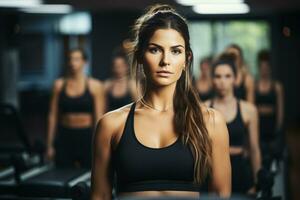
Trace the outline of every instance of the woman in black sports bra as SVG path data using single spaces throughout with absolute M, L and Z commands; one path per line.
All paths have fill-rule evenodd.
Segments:
M 284 97 L 282 85 L 280 82 L 273 80 L 271 72 L 270 59 L 269 51 L 265 50 L 261 50 L 258 55 L 259 78 L 256 84 L 256 89 L 255 102 L 257 106 L 260 120 L 260 143 L 263 157 L 265 161 L 266 166 L 268 169 L 271 159 L 276 156 L 275 154 L 279 149 L 278 144 L 280 144 L 279 140 L 282 139 L 282 135 L 279 135 L 282 128 L 284 115 Z
M 94 79 L 86 77 L 83 71 L 87 58 L 83 50 L 79 49 L 74 49 L 69 52 L 67 73 L 66 76 L 55 81 L 53 88 L 52 97 L 50 103 L 50 109 L 48 119 L 47 148 L 47 157 L 50 161 L 55 158 L 56 165 L 60 167 L 74 167 L 78 166 L 86 168 L 90 168 L 91 164 L 91 141 L 93 129 L 96 122 L 104 112 L 104 95 L 102 83 Z
M 225 117 L 227 124 L 229 134 L 230 152 L 232 171 L 232 193 L 254 193 L 255 191 L 256 175 L 261 166 L 258 133 L 258 119 L 256 107 L 248 102 L 238 99 L 234 94 L 234 83 L 236 75 L 236 71 L 233 54 L 224 53 L 218 57 L 212 66 L 213 82 L 216 94 L 214 98 L 206 102 L 207 105 L 220 111 Z M 246 149 L 245 141 L 249 140 L 249 152 L 253 171 L 248 165 L 244 154 Z
M 118 52 L 113 55 L 112 62 L 112 77 L 104 82 L 104 87 L 106 95 L 106 109 L 107 111 L 111 111 L 117 109 L 126 105 L 132 102 L 136 97 L 135 86 L 134 82 L 130 79 L 128 71 L 129 69 L 128 64 L 129 66 L 128 61 L 126 55 L 120 49 L 120 52 Z
M 200 98 L 203 102 L 213 97 L 213 92 L 211 76 L 211 69 L 212 57 L 206 57 L 202 59 L 200 63 L 200 69 L 201 73 L 195 84 L 196 89 L 197 88 L 199 95 Z
M 91 187 L 91 199 L 111 199 L 112 191 L 112 176 L 116 175 L 115 188 L 119 197 L 124 196 L 152 197 L 163 196 L 177 196 L 198 197 L 201 186 L 209 176 L 210 189 L 219 196 L 226 197 L 230 195 L 231 182 L 228 135 L 225 122 L 218 112 L 201 105 L 198 95 L 191 83 L 191 75 L 192 51 L 190 47 L 188 27 L 184 18 L 168 5 L 156 5 L 149 8 L 147 12 L 137 20 L 133 29 L 134 35 L 132 45 L 132 70 L 134 77 L 140 80 L 141 98 L 137 101 L 120 109 L 105 114 L 98 123 L 94 138 L 94 148 Z
M 227 47 L 226 52 L 234 55 L 235 57 L 235 63 L 237 75 L 236 76 L 234 88 L 234 93 L 237 98 L 245 100 L 249 102 L 254 103 L 255 87 L 254 79 L 247 69 L 246 63 L 245 63 L 242 49 L 239 45 L 235 44 L 232 44 Z

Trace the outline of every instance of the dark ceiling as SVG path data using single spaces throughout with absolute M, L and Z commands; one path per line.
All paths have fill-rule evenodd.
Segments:
M 174 0 L 159 0 L 161 1 L 153 0 L 45 0 L 46 3 L 55 4 L 60 4 L 64 3 L 73 5 L 76 9 L 83 10 L 88 10 L 97 12 L 106 11 L 138 11 L 143 9 L 149 5 L 156 3 L 167 3 L 173 5 L 182 10 L 188 14 L 192 14 L 194 12 L 188 7 L 181 6 Z M 245 0 L 250 6 L 251 14 L 264 14 L 282 12 L 300 12 L 300 0 Z

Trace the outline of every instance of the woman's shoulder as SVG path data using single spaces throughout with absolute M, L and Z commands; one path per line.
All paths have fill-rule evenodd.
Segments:
M 278 92 L 279 91 L 280 93 L 283 89 L 282 83 L 279 81 L 278 80 L 274 80 L 273 82 L 275 90 Z
M 102 91 L 103 91 L 104 87 L 104 83 L 103 85 L 102 81 L 99 80 L 91 77 L 89 77 L 88 80 L 88 86 L 91 92 L 94 93 L 98 93 Z
M 244 73 L 244 78 L 245 84 L 249 86 L 250 84 L 250 86 L 254 86 L 255 84 L 255 80 L 250 72 L 249 73 L 248 71 Z
M 250 120 L 255 118 L 258 114 L 258 112 L 256 106 L 252 103 L 244 100 L 240 100 L 240 107 L 242 118 L 246 121 L 244 122 L 249 122 Z
M 105 80 L 104 79 L 103 84 L 105 91 L 108 91 L 112 86 L 113 82 L 114 81 L 110 78 Z
M 109 135 L 112 137 L 116 136 L 116 134 L 120 133 L 123 129 L 125 125 L 126 120 L 130 110 L 132 103 L 131 103 L 120 108 L 106 113 L 101 117 L 97 123 L 97 132 L 99 132 L 99 131 Z
M 244 100 L 239 100 L 241 111 L 241 112 L 248 113 L 255 113 L 257 109 L 256 110 L 256 106 L 252 103 Z
M 218 111 L 217 110 L 206 105 L 202 105 L 201 108 L 202 113 L 203 115 L 204 121 L 210 124 L 212 123 L 223 122 L 224 120 L 224 118 L 222 114 Z
M 201 109 L 203 114 L 204 122 L 208 131 L 209 135 L 213 138 L 220 135 L 227 134 L 227 129 L 226 122 L 223 115 L 218 111 L 205 105 L 202 105 Z
M 203 103 L 206 107 L 210 108 L 210 107 L 212 103 L 212 99 L 209 99 L 203 102 Z
M 93 87 L 103 87 L 103 82 L 95 78 L 91 77 L 89 77 L 88 80 L 89 85 Z
M 60 92 L 62 89 L 64 85 L 65 80 L 63 79 L 65 78 L 59 78 L 55 80 L 53 84 L 53 91 L 56 92 Z

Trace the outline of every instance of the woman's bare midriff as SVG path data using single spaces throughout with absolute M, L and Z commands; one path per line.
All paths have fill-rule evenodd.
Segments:
M 259 113 L 263 115 L 269 115 L 274 114 L 274 110 L 273 106 L 263 105 L 259 105 L 261 106 L 257 106 L 258 110 Z
M 229 152 L 230 150 L 230 155 L 240 155 L 244 153 L 244 148 L 242 147 L 230 147 Z
M 129 196 L 136 197 L 162 197 L 166 196 L 175 197 L 194 197 L 199 198 L 200 194 L 199 192 L 191 191 L 138 191 L 140 192 L 135 192 L 121 193 L 117 196 L 124 197 L 131 197 Z
M 74 128 L 87 128 L 92 126 L 93 124 L 93 117 L 91 114 L 87 113 L 71 113 L 69 114 L 65 114 L 61 116 L 60 117 L 60 124 L 65 127 Z

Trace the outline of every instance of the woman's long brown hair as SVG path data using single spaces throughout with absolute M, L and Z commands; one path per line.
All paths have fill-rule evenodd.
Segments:
M 147 82 L 143 74 L 142 68 L 140 64 L 149 41 L 151 37 L 157 29 L 173 29 L 179 32 L 185 41 L 186 57 L 186 65 L 185 69 L 177 83 L 173 101 L 175 115 L 174 122 L 176 130 L 185 144 L 189 145 L 194 157 L 194 183 L 203 183 L 207 175 L 211 173 L 212 167 L 212 145 L 204 120 L 198 95 L 192 85 L 191 76 L 193 55 L 190 47 L 188 27 L 185 19 L 180 15 L 171 7 L 168 5 L 154 5 L 148 9 L 144 15 L 137 19 L 133 29 L 133 35 L 132 46 L 130 50 L 131 68 L 132 76 L 136 79 L 138 88 L 141 88 L 141 91 L 145 92 Z

